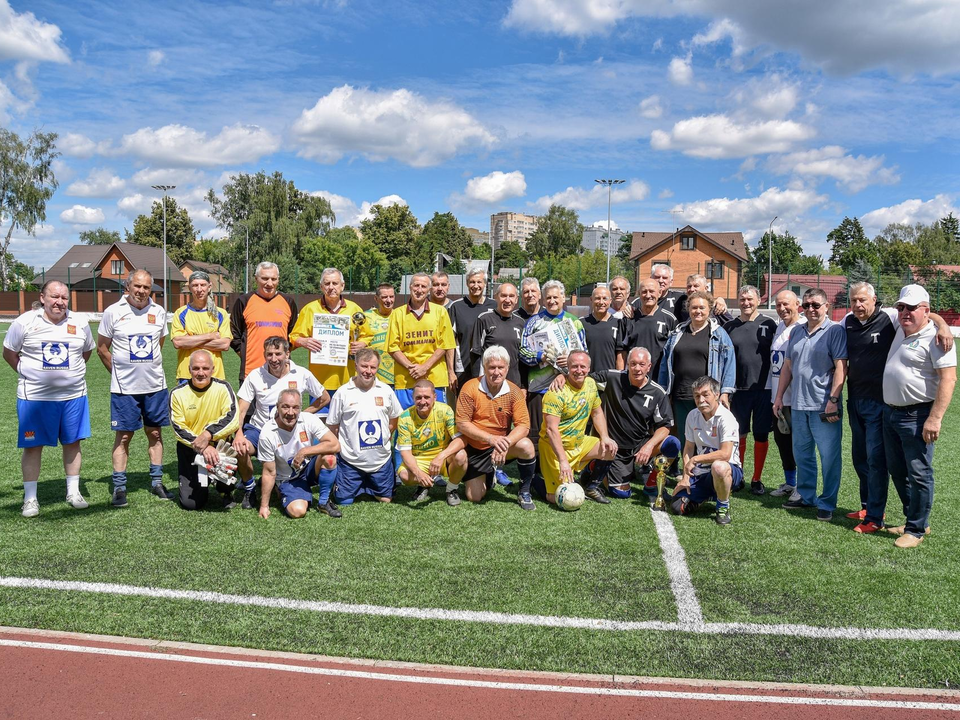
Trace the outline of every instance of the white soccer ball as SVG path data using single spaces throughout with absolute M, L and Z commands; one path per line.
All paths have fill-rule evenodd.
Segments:
M 585 499 L 583 488 L 579 484 L 572 482 L 568 482 L 560 485 L 555 495 L 557 506 L 565 511 L 574 511 L 580 508 Z

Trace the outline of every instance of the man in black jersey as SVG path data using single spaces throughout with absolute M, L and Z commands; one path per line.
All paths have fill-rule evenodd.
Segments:
M 593 291 L 591 297 L 591 306 L 592 312 L 582 319 L 587 346 L 587 351 L 591 358 L 591 368 L 595 370 L 623 369 L 623 360 L 618 355 L 618 351 L 622 346 L 623 331 L 629 321 L 615 318 L 609 311 L 612 298 L 609 288 L 597 286 Z
M 525 321 L 538 313 L 541 309 L 541 288 L 538 279 L 534 277 L 525 277 L 520 284 L 520 305 L 516 312 Z
M 476 375 L 471 369 L 470 346 L 474 326 L 479 315 L 485 311 L 497 307 L 492 299 L 485 298 L 486 282 L 486 274 L 484 270 L 477 269 L 468 273 L 466 277 L 468 295 L 461 297 L 450 304 L 448 311 L 457 346 L 454 366 L 458 376 L 456 386 L 461 386 Z
M 518 289 L 513 283 L 502 283 L 496 293 L 497 308 L 483 311 L 478 317 L 474 327 L 470 343 L 471 377 L 478 377 L 481 371 L 481 361 L 484 350 L 495 345 L 505 348 L 512 359 L 519 356 L 520 340 L 526 321 L 515 313 L 518 301 Z M 508 366 L 507 379 L 520 387 L 520 367 L 521 363 L 514 361 Z
M 673 314 L 659 306 L 660 288 L 656 280 L 651 278 L 642 281 L 638 290 L 638 304 L 635 305 L 632 320 L 624 320 L 624 331 L 622 336 L 620 368 L 624 367 L 626 354 L 632 347 L 646 347 L 651 356 L 652 366 L 651 377 L 658 377 L 662 350 L 669 336 L 677 326 L 677 319 Z
M 675 314 L 676 306 L 679 299 L 686 296 L 683 291 L 671 289 L 674 276 L 674 271 L 671 266 L 664 264 L 654 264 L 651 269 L 651 278 L 657 281 L 659 289 L 658 305 L 662 308 L 670 312 Z
M 723 326 L 733 343 L 736 366 L 736 392 L 731 399 L 731 409 L 739 425 L 740 433 L 738 449 L 741 469 L 743 467 L 747 434 L 752 416 L 754 441 L 754 464 L 750 492 L 755 495 L 763 495 L 765 490 L 761 477 L 769 445 L 769 436 L 773 423 L 771 392 L 766 386 L 770 368 L 771 348 L 778 324 L 759 312 L 760 293 L 756 287 L 747 284 L 740 289 L 738 299 L 741 312 L 740 316 Z

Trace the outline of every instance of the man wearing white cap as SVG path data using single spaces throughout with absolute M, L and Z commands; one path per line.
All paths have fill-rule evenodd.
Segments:
M 934 493 L 933 458 L 934 442 L 939 438 L 942 419 L 950 403 L 956 381 L 956 349 L 942 350 L 936 343 L 936 329 L 930 319 L 929 295 L 923 287 L 913 284 L 903 288 L 896 306 L 900 326 L 891 345 L 883 375 L 884 421 L 884 442 L 888 468 L 903 505 L 906 525 L 887 528 L 898 537 L 894 544 L 901 548 L 917 547 L 929 531 L 929 519 Z

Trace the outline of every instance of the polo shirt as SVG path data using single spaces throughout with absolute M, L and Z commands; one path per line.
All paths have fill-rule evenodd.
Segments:
M 879 402 L 883 402 L 883 374 L 877 371 L 884 366 L 899 325 L 896 311 L 891 308 L 882 309 L 877 307 L 872 316 L 862 323 L 851 312 L 844 318 L 843 323 L 845 329 L 848 349 L 848 372 L 846 385 L 850 398 L 867 398 Z
M 884 402 L 895 407 L 901 407 L 935 401 L 939 382 L 938 369 L 957 366 L 955 345 L 949 352 L 944 352 L 936 343 L 937 329 L 930 320 L 916 333 L 906 336 L 902 327 L 898 329 L 890 348 L 883 374 L 882 385 Z
M 457 426 L 469 421 L 488 434 L 496 436 L 507 436 L 515 426 L 530 426 L 529 414 L 522 391 L 514 384 L 505 379 L 496 395 L 491 394 L 484 377 L 470 379 L 459 391 L 456 412 Z M 491 445 L 473 440 L 465 436 L 466 443 L 478 450 L 488 449 Z
M 847 358 L 846 334 L 843 326 L 827 318 L 812 334 L 808 330 L 808 324 L 801 325 L 791 334 L 787 349 L 787 356 L 791 361 L 793 401 L 793 409 L 803 411 L 821 412 L 825 409 L 833 381 L 835 360 Z
M 353 318 L 356 314 L 363 315 L 362 309 L 355 302 L 341 298 L 338 306 L 333 310 L 328 309 L 323 298 L 310 302 L 301 310 L 290 336 L 291 345 L 300 338 L 313 337 L 314 319 L 315 315 L 350 315 L 350 342 L 356 340 L 359 336 L 358 327 Z M 354 360 L 351 356 L 345 366 L 323 365 L 310 362 L 309 368 L 319 382 L 329 391 L 334 391 L 349 381 L 356 371 Z
M 442 306 L 427 302 L 419 315 L 407 304 L 393 310 L 390 316 L 387 345 L 387 352 L 392 353 L 401 351 L 412 364 L 420 364 L 429 359 L 437 349 L 452 350 L 456 345 L 448 313 Z M 426 377 L 438 388 L 445 388 L 450 384 L 445 361 L 442 357 L 431 368 Z M 398 390 L 411 388 L 417 383 L 400 363 L 395 363 L 394 384 Z
M 689 412 L 685 422 L 685 437 L 687 441 L 694 443 L 696 450 L 694 454 L 699 455 L 711 453 L 719 450 L 722 443 L 727 442 L 733 443 L 731 455 L 726 461 L 735 466 L 741 466 L 738 449 L 740 432 L 738 424 L 732 412 L 720 404 L 711 419 L 705 419 L 700 410 L 696 408 Z M 699 473 L 710 472 L 710 464 L 696 463 Z

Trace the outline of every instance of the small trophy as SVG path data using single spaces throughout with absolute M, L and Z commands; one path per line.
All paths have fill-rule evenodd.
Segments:
M 674 459 L 661 454 L 654 458 L 654 465 L 656 469 L 656 481 L 657 495 L 652 505 L 652 509 L 658 511 L 666 511 L 666 506 L 663 495 L 666 479 L 666 470 L 672 463 Z
M 366 321 L 366 315 L 362 312 L 357 312 L 352 315 L 353 328 L 351 334 L 351 338 L 352 342 L 356 342 L 359 338 L 360 328 Z

